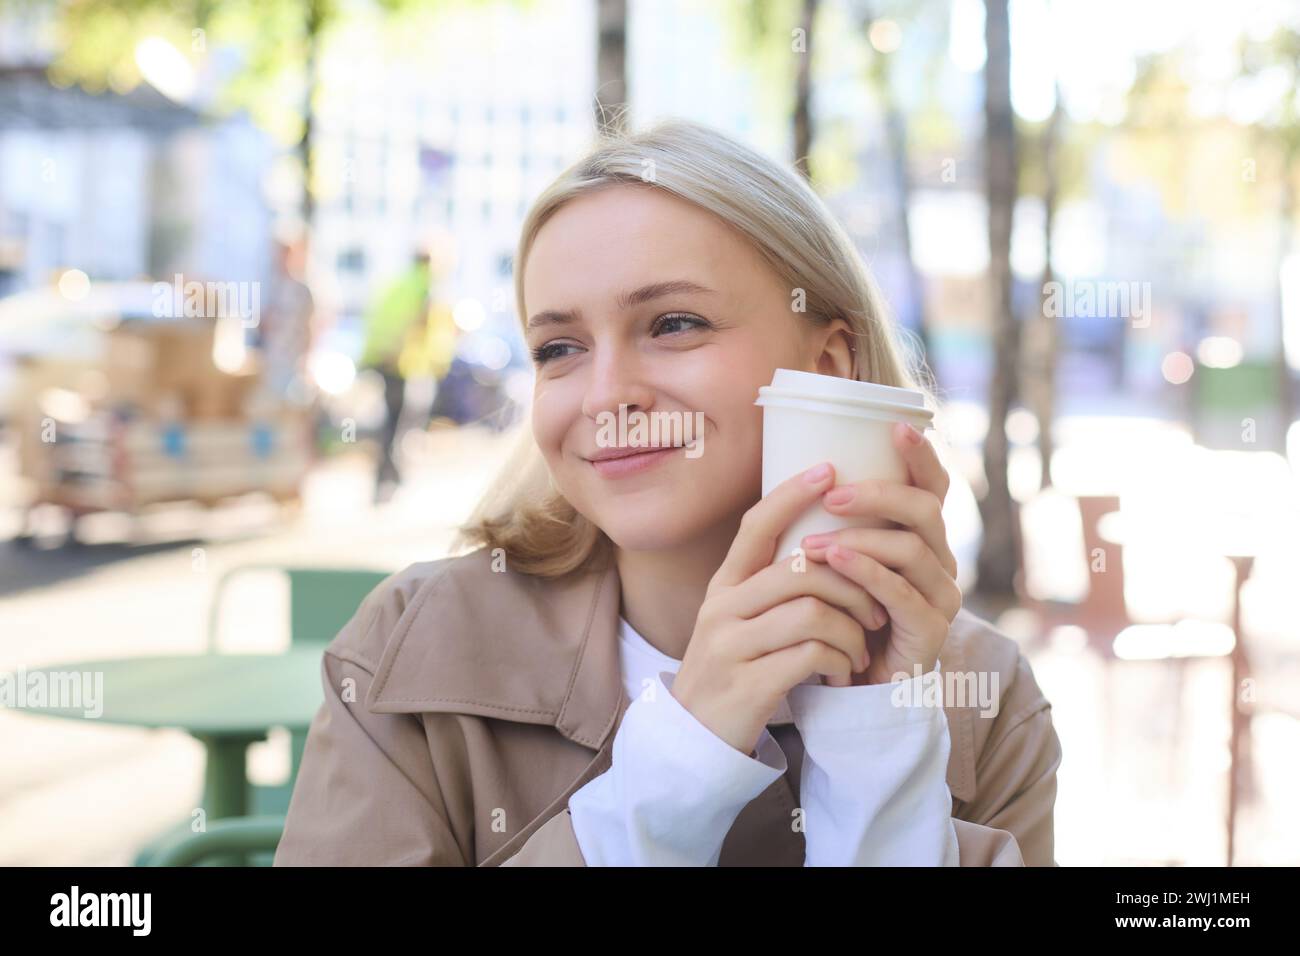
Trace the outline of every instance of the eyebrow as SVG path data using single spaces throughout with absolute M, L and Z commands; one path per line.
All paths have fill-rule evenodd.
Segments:
M 674 294 L 716 294 L 715 291 L 689 280 L 680 279 L 653 283 L 620 295 L 617 301 L 620 308 L 625 310 L 652 300 Z M 546 310 L 536 314 L 529 319 L 525 327 L 526 332 L 543 326 L 557 324 L 566 324 L 577 320 L 579 316 L 578 310 Z

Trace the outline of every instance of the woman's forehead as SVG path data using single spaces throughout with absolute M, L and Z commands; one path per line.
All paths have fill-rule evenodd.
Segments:
M 704 209 L 662 190 L 648 187 L 621 186 L 607 188 L 569 201 L 550 217 L 538 233 L 533 243 L 533 253 L 553 246 L 579 246 L 595 253 L 613 244 L 623 248 L 652 244 L 662 252 L 683 246 L 714 244 L 729 232 L 719 219 Z M 739 239 L 728 234 L 725 238 L 733 242 Z
M 577 198 L 559 209 L 540 229 L 525 261 L 524 288 L 529 309 L 567 307 L 551 298 L 598 292 L 619 296 L 650 283 L 684 279 L 718 291 L 753 283 L 753 272 L 767 266 L 743 236 L 709 212 L 661 190 L 639 187 L 615 187 Z

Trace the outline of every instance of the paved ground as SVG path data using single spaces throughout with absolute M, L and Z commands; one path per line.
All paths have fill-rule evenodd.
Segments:
M 311 478 L 297 523 L 274 525 L 274 512 L 254 502 L 209 514 L 183 510 L 155 521 L 148 532 L 171 540 L 137 546 L 94 544 L 71 550 L 22 550 L 0 541 L 0 671 L 89 657 L 199 651 L 204 645 L 207 607 L 215 579 L 226 567 L 254 560 L 365 564 L 394 569 L 445 554 L 454 525 L 463 517 L 507 451 L 491 433 L 464 431 L 422 436 L 410 452 L 410 480 L 389 504 L 370 505 L 369 464 L 359 455 L 334 460 Z M 1228 675 L 1221 662 L 1103 664 L 1068 630 L 1034 646 L 1029 658 L 1052 707 L 1065 752 L 1057 808 L 1057 859 L 1060 864 L 1221 864 L 1223 857 Z M 202 750 L 187 734 L 65 722 L 0 711 L 0 865 L 112 865 L 128 863 L 139 845 L 164 827 L 187 816 L 201 792 Z M 1243 822 L 1242 862 L 1300 864 L 1300 828 L 1287 808 L 1295 793 L 1300 736 L 1295 719 L 1272 716 L 1255 721 L 1256 794 Z M 283 587 L 274 577 L 258 575 L 231 590 L 220 638 L 223 648 L 270 649 L 284 644 L 287 609 Z M 278 736 L 250 751 L 250 776 L 273 783 L 287 771 L 287 742 Z M 1025 626 L 1027 648 L 1034 624 L 1011 617 L 1005 624 L 1012 633 Z
M 129 547 L 118 544 L 93 544 L 69 550 L 26 550 L 0 542 L 0 671 L 95 657 L 200 651 L 205 645 L 208 604 L 216 579 L 227 567 L 249 562 L 331 563 L 396 569 L 447 554 L 455 524 L 464 517 L 507 450 L 489 432 L 441 432 L 413 451 L 411 478 L 386 505 L 372 507 L 369 462 L 360 455 L 336 460 L 313 476 L 306 489 L 302 514 L 295 524 L 277 524 L 274 508 L 252 501 L 210 513 L 185 508 L 154 522 L 147 533 L 171 535 L 171 543 Z M 200 794 L 204 755 L 199 744 L 180 730 L 150 731 L 0 712 L 0 864 L 124 864 L 145 839 L 190 813 Z M 236 582 L 227 593 L 219 639 L 226 650 L 273 649 L 287 642 L 287 593 L 275 575 L 255 574 Z M 287 773 L 287 742 L 279 736 L 250 750 L 250 777 L 271 784 Z

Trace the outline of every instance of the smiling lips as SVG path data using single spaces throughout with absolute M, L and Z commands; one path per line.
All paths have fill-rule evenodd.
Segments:
M 660 446 L 641 449 L 632 447 L 604 450 L 589 461 L 602 477 L 613 478 L 644 471 L 669 458 L 671 452 L 683 446 Z

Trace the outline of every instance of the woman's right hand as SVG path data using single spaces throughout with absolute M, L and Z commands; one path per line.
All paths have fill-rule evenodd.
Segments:
M 816 672 L 849 684 L 851 672 L 865 670 L 870 661 L 865 632 L 882 627 L 887 620 L 882 608 L 862 589 L 820 561 L 773 560 L 776 543 L 788 526 L 834 484 L 833 467 L 825 462 L 780 484 L 745 513 L 728 554 L 710 581 L 686 652 L 670 692 L 700 723 L 744 754 L 752 754 L 764 727 L 789 690 Z

